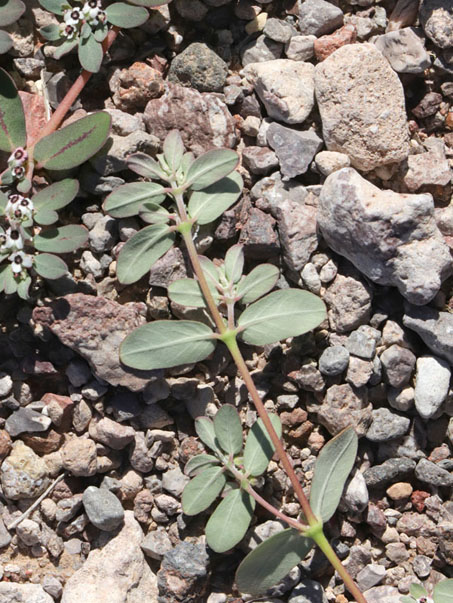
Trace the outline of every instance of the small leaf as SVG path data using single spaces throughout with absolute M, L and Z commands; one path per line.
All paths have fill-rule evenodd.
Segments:
M 43 252 L 66 253 L 74 251 L 86 243 L 88 239 L 88 231 L 84 226 L 74 225 L 68 225 L 46 230 L 35 236 L 33 240 L 35 248 L 39 251 Z
M 31 277 L 28 274 L 26 277 L 21 279 L 17 284 L 17 293 L 21 299 L 26 300 L 26 301 L 30 299 L 29 291 L 32 281 Z
M 434 586 L 433 597 L 435 603 L 453 603 L 453 579 L 446 579 L 436 584 L 435 588 Z
M 129 156 L 127 162 L 129 169 L 140 175 L 151 179 L 156 178 L 163 180 L 167 180 L 167 176 L 158 162 L 143 153 L 136 153 Z
M 235 455 L 241 451 L 243 443 L 243 438 L 241 422 L 239 415 L 235 408 L 229 404 L 224 404 L 215 415 L 214 420 L 214 428 L 216 437 L 221 447 L 226 453 Z
M 223 456 L 223 453 L 220 448 L 217 440 L 215 434 L 214 425 L 212 421 L 207 417 L 198 417 L 195 421 L 195 429 L 197 434 L 204 444 L 212 450 L 217 453 Z
M 218 282 L 220 276 L 216 267 L 214 263 L 210 259 L 205 256 L 198 256 L 204 275 L 207 280 L 209 285 L 214 287 Z
M 139 211 L 139 217 L 147 223 L 152 224 L 169 224 L 171 214 L 167 210 L 156 203 L 150 202 L 144 202 Z
M 318 326 L 326 318 L 326 311 L 324 303 L 316 296 L 306 291 L 294 289 L 286 289 L 273 292 L 248 307 L 240 316 L 238 320 L 238 326 L 242 328 L 241 337 L 245 342 L 254 345 L 264 345 L 276 342 L 283 339 L 300 335 Z
M 54 183 L 46 187 L 34 195 L 32 199 L 34 208 L 38 211 L 43 210 L 57 210 L 62 208 L 69 204 L 75 198 L 79 191 L 79 184 L 77 180 L 68 178 Z
M 241 563 L 236 574 L 236 581 L 239 592 L 258 596 L 279 582 L 306 556 L 313 546 L 313 541 L 301 535 L 295 530 L 290 528 L 275 534 L 255 548 Z
M 253 269 L 238 285 L 237 290 L 237 298 L 244 304 L 252 303 L 270 291 L 274 287 L 278 280 L 280 272 L 278 268 L 271 264 L 261 264 Z
M 227 252 L 225 256 L 224 266 L 225 268 L 225 273 L 228 280 L 233 283 L 237 283 L 242 276 L 244 264 L 244 260 L 243 245 L 237 244 L 230 247 Z
M 8 295 L 13 294 L 17 292 L 17 287 L 18 283 L 15 278 L 12 270 L 10 264 L 5 272 L 4 279 L 3 284 L 4 282 L 4 292 Z
M 34 259 L 34 267 L 37 273 L 44 278 L 51 280 L 57 279 L 65 275 L 68 271 L 66 263 L 60 258 L 52 254 L 41 253 L 43 254 L 36 255 Z
M 259 476 L 265 471 L 274 453 L 275 448 L 261 418 L 260 417 L 252 426 L 248 434 L 244 450 L 243 462 L 245 470 L 253 476 Z M 281 437 L 282 429 L 281 423 L 279 417 L 274 414 L 268 414 L 271 422 L 279 438 Z
M 192 190 L 198 190 L 205 189 L 229 174 L 235 169 L 239 160 L 238 154 L 233 151 L 228 149 L 214 149 L 199 156 L 192 164 L 188 170 L 186 184 L 188 184 Z
M 3 292 L 5 288 L 7 276 L 8 273 L 12 273 L 11 266 L 9 263 L 5 263 L 0 266 L 0 292 Z M 1 261 L 3 261 L 4 257 L 3 256 L 0 260 Z
M 108 6 L 105 10 L 107 17 L 107 19 L 111 24 L 125 29 L 137 27 L 145 23 L 149 17 L 149 13 L 145 8 L 135 7 L 123 2 L 118 2 Z
M 107 36 L 109 31 L 109 26 L 105 23 L 103 24 L 98 25 L 94 31 L 94 36 L 97 41 L 102 43 Z
M 346 480 L 354 464 L 357 452 L 358 442 L 357 434 L 352 427 L 348 427 L 327 443 L 322 449 L 316 461 L 310 494 L 310 504 L 314 514 L 323 522 L 327 522 L 335 512 L 340 500 Z
M 191 194 L 188 205 L 189 214 L 193 218 L 201 225 L 212 222 L 219 217 L 236 202 L 242 192 L 243 184 L 242 178 L 238 172 L 235 171 L 205 189 L 199 191 L 195 191 Z
M 58 43 L 53 51 L 53 57 L 57 60 L 70 53 L 74 49 L 78 46 L 79 42 L 77 38 L 69 40 L 62 37 L 61 42 L 62 43 Z
M 230 492 L 222 501 L 211 516 L 206 526 L 205 532 L 208 545 L 217 553 L 225 552 L 232 548 L 242 540 L 250 524 L 255 506 L 255 501 L 251 495 L 241 489 L 235 489 Z
M 39 34 L 40 33 L 42 37 L 49 41 L 58 41 L 61 37 L 61 33 L 59 25 L 55 23 L 44 26 L 39 29 Z
M 412 597 L 416 598 L 424 597 L 428 595 L 427 591 L 426 590 L 422 584 L 414 583 L 413 582 L 410 586 L 409 591 Z
M 34 217 L 34 221 L 41 226 L 45 226 L 54 224 L 58 219 L 58 215 L 56 211 L 52 210 L 42 209 L 35 213 Z
M 133 4 L 139 6 L 143 6 L 151 8 L 154 8 L 165 5 L 171 2 L 171 0 L 128 0 L 130 4 Z
M 8 202 L 8 198 L 6 194 L 0 191 L 0 215 L 4 215 L 5 213 L 6 206 Z M 1 228 L 0 233 L 3 234 L 3 229 L 0 227 Z
M 183 156 L 183 160 L 182 161 L 181 166 L 183 173 L 183 174 L 187 174 L 189 168 L 192 164 L 194 162 L 195 158 L 194 154 L 191 152 L 185 152 Z
M 13 44 L 12 38 L 9 35 L 9 34 L 2 30 L 0 30 L 0 54 L 3 54 L 7 52 L 12 48 Z
M 25 10 L 25 4 L 20 0 L 2 0 L 0 3 L 0 26 L 5 27 L 11 25 L 17 21 L 21 17 Z
M 160 368 L 166 368 L 199 361 L 204 359 L 214 351 L 216 345 L 216 341 L 210 328 L 204 324 L 199 322 L 182 320 L 178 321 L 161 321 L 153 322 L 138 328 L 128 335 L 121 345 L 120 350 L 120 356 L 123 363 L 133 368 L 144 370 L 150 370 Z
M 97 112 L 78 120 L 63 128 L 39 140 L 35 147 L 35 158 L 45 169 L 58 170 L 69 169 L 80 165 L 95 154 L 104 144 L 110 132 L 111 118 L 107 112 Z
M 187 515 L 195 515 L 207 509 L 219 495 L 226 483 L 226 478 L 222 467 L 212 467 L 207 469 L 198 475 L 189 482 L 184 489 L 182 496 L 182 502 L 183 512 Z
M 24 110 L 16 87 L 12 79 L 5 70 L 0 69 L 0 150 L 13 152 L 17 147 L 25 147 L 26 143 L 26 134 Z M 5 181 L 3 176 L 3 182 Z
M 216 457 L 212 455 L 206 454 L 200 454 L 191 458 L 186 464 L 184 469 L 184 473 L 189 476 L 192 477 L 198 474 L 206 468 L 218 465 L 220 461 Z
M 197 307 L 205 307 L 206 305 L 199 283 L 194 279 L 185 278 L 187 279 L 180 279 L 171 283 L 168 289 L 169 298 L 174 302 L 184 306 Z M 211 292 L 217 304 L 219 300 L 218 292 L 215 289 L 210 287 Z
M 173 246 L 175 236 L 165 224 L 155 224 L 144 228 L 131 237 L 122 248 L 118 258 L 117 267 L 117 278 L 123 284 L 129 284 L 134 283 L 150 270 L 153 264 Z
M 40 5 L 47 10 L 55 14 L 62 16 L 64 13 L 65 7 L 67 7 L 68 3 L 66 0 L 39 0 Z
M 166 137 L 163 146 L 163 152 L 166 162 L 171 170 L 175 173 L 180 168 L 184 153 L 184 147 L 181 136 L 178 130 L 172 130 Z
M 125 184 L 114 190 L 111 194 L 107 196 L 103 205 L 104 211 L 113 217 L 120 218 L 134 216 L 138 214 L 141 206 L 152 199 L 154 203 L 160 203 L 165 200 L 166 195 L 165 190 L 161 185 L 155 183 L 141 182 L 134 182 Z
M 91 27 L 90 32 L 86 37 L 82 37 L 79 43 L 78 51 L 78 55 L 81 66 L 87 71 L 93 73 L 97 73 L 101 66 L 103 58 L 103 53 L 102 44 L 96 40 L 95 36 L 91 32 Z

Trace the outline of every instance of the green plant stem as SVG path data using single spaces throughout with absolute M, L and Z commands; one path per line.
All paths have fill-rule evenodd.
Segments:
M 338 573 L 342 579 L 346 588 L 355 599 L 357 603 L 367 603 L 365 598 L 345 567 L 343 565 L 327 539 L 321 527 L 321 529 L 315 534 L 312 537 L 315 542 L 327 558 L 333 567 Z

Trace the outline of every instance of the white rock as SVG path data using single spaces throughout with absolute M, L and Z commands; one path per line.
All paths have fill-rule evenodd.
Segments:
M 316 166 L 321 173 L 326 176 L 342 168 L 350 166 L 350 161 L 348 155 L 341 153 L 333 151 L 320 151 L 315 157 L 315 162 Z
M 54 603 L 53 598 L 43 590 L 40 584 L 21 584 L 4 582 L 0 582 L 0 601 L 3 603 Z
M 416 368 L 415 401 L 415 408 L 423 419 L 428 419 L 434 416 L 439 409 L 446 398 L 448 393 L 451 374 L 449 366 L 445 360 L 432 356 L 424 356 L 417 359 Z
M 396 72 L 401 73 L 421 73 L 431 65 L 431 61 L 429 55 L 423 45 L 420 35 L 416 34 L 418 30 L 409 27 L 389 32 L 374 39 L 374 43 L 378 49 L 385 57 Z

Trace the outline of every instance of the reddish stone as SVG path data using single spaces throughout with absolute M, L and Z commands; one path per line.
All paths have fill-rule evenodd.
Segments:
M 147 489 L 142 489 L 136 496 L 134 500 L 134 515 L 138 522 L 147 523 L 150 519 L 150 514 L 153 506 L 154 498 L 151 492 Z
M 436 463 L 442 460 L 444 460 L 450 458 L 450 453 L 451 455 L 449 448 L 447 444 L 444 444 L 435 448 L 434 448 L 428 458 L 429 461 Z
M 425 506 L 425 502 L 424 504 L 425 499 L 429 497 L 431 495 L 427 492 L 418 490 L 416 490 L 412 493 L 411 500 L 414 508 L 420 513 L 424 512 Z
M 12 446 L 12 442 L 11 438 L 9 434 L 6 430 L 0 430 L 0 461 L 1 461 L 8 456 L 11 450 Z
M 356 42 L 357 32 L 355 26 L 351 24 L 347 24 L 337 30 L 331 34 L 322 36 L 314 41 L 314 49 L 316 57 L 318 61 L 323 61 L 330 55 L 339 48 L 347 44 L 352 44 Z
M 27 144 L 29 144 L 41 135 L 42 130 L 47 122 L 47 116 L 45 103 L 43 97 L 37 94 L 31 94 L 20 90 L 19 94 L 24 110 L 26 123 L 27 139 Z
M 46 435 L 26 434 L 22 434 L 21 437 L 25 444 L 38 454 L 48 454 L 54 452 L 59 449 L 63 441 L 63 435 L 51 429 Z
M 453 129 L 453 112 L 449 111 L 447 114 L 445 122 L 446 127 L 450 129 Z
M 298 440 L 299 444 L 303 442 L 307 441 L 313 430 L 314 426 L 310 421 L 305 421 L 295 429 L 289 431 L 288 434 L 289 437 Z
M 31 375 L 43 375 L 58 374 L 58 372 L 50 361 L 45 360 L 36 355 L 29 355 L 22 360 L 21 364 L 21 368 L 24 373 Z
M 52 393 L 45 393 L 41 400 L 47 405 L 51 403 L 56 403 L 62 410 L 62 414 L 60 418 L 56 421 L 52 415 L 51 417 L 54 423 L 58 427 L 60 431 L 67 431 L 71 428 L 74 403 L 70 397 L 56 394 Z
M 198 439 L 192 436 L 188 436 L 181 443 L 179 447 L 179 459 L 182 463 L 186 463 L 189 459 L 195 456 L 204 452 L 203 446 Z
M 292 426 L 300 424 L 307 420 L 308 416 L 306 411 L 301 408 L 296 408 L 290 412 L 282 412 L 280 416 L 281 421 L 283 425 L 288 426 Z
M 135 111 L 143 109 L 150 100 L 157 98 L 162 95 L 164 87 L 162 75 L 161 71 L 154 68 L 143 62 L 135 62 L 130 67 L 115 73 L 110 82 L 110 87 L 113 94 L 113 101 L 118 108 L 124 111 Z

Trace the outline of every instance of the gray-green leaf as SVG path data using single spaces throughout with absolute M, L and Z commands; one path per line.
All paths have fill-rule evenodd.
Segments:
M 207 417 L 198 417 L 195 421 L 195 429 L 197 434 L 203 443 L 216 453 L 223 456 L 223 454 L 216 439 L 214 425 L 211 419 Z
M 171 130 L 165 139 L 163 146 L 163 153 L 167 164 L 172 171 L 176 172 L 181 165 L 184 153 L 184 147 L 182 139 L 178 130 Z
M 73 179 L 65 179 L 54 183 L 46 187 L 34 195 L 32 199 L 34 208 L 38 211 L 45 210 L 57 210 L 62 208 L 69 204 L 76 196 L 79 190 L 79 184 L 77 180 Z
M 357 452 L 358 440 L 354 428 L 348 427 L 336 436 L 325 445 L 318 456 L 316 461 L 310 494 L 310 504 L 314 514 L 323 522 L 327 522 L 334 514 L 340 500 L 346 480 L 354 464 Z
M 205 189 L 195 191 L 191 194 L 188 205 L 188 210 L 191 217 L 196 219 L 198 224 L 203 225 L 214 221 L 219 217 L 236 202 L 242 192 L 243 184 L 242 178 L 238 172 L 235 171 Z
M 0 54 L 3 54 L 7 52 L 12 48 L 13 44 L 12 38 L 10 37 L 8 33 L 2 30 L 0 30 Z
M 52 254 L 42 253 L 43 254 L 36 255 L 34 259 L 34 267 L 37 273 L 44 278 L 51 280 L 60 278 L 68 272 L 67 264 L 60 258 Z
M 127 162 L 129 169 L 140 175 L 151 179 L 156 178 L 166 180 L 167 176 L 157 161 L 143 153 L 135 153 L 128 157 Z
M 141 206 L 146 202 L 151 200 L 155 203 L 160 203 L 164 201 L 166 196 L 164 189 L 161 185 L 155 183 L 141 182 L 134 182 L 125 184 L 114 190 L 111 194 L 107 196 L 103 205 L 104 211 L 110 215 L 117 218 L 121 218 L 134 216 L 138 214 Z
M 274 535 L 255 548 L 241 563 L 236 574 L 236 583 L 240 592 L 258 596 L 282 580 L 308 553 L 313 545 L 313 541 L 301 535 L 295 530 L 290 528 Z
M 16 87 L 12 79 L 5 70 L 0 69 L 0 150 L 12 152 L 19 147 L 25 147 L 26 143 L 26 139 L 25 118 L 22 104 Z
M 88 231 L 84 226 L 76 225 L 65 226 L 49 229 L 42 232 L 34 237 L 34 245 L 37 250 L 42 252 L 69 253 L 81 247 L 88 239 Z
M 144 8 L 132 6 L 123 2 L 119 2 L 109 5 L 105 10 L 107 16 L 107 20 L 114 25 L 123 28 L 132 28 L 137 27 L 145 23 L 149 16 L 148 11 Z
M 219 460 L 215 456 L 207 454 L 200 454 L 191 458 L 186 464 L 184 469 L 184 473 L 189 476 L 192 477 L 198 474 L 205 469 L 214 466 L 219 465 Z
M 434 588 L 433 594 L 433 598 L 435 603 L 453 603 L 453 579 L 447 579 L 438 583 Z
M 186 182 L 192 190 L 198 190 L 205 189 L 229 174 L 235 169 L 239 160 L 238 154 L 233 151 L 228 149 L 214 149 L 199 156 L 191 165 L 187 173 Z
M 25 10 L 25 4 L 20 0 L 1 0 L 0 5 L 0 26 L 5 27 L 11 25 L 17 21 L 21 17 Z
M 245 278 L 240 281 L 237 288 L 237 298 L 244 304 L 252 303 L 273 289 L 279 278 L 279 269 L 275 266 L 271 264 L 261 264 L 253 269 Z
M 229 404 L 224 404 L 215 415 L 214 420 L 214 428 L 216 437 L 221 447 L 226 453 L 235 455 L 241 451 L 243 443 L 243 438 L 241 422 L 239 415 L 235 408 Z
M 221 502 L 211 516 L 205 528 L 207 543 L 215 552 L 220 553 L 227 551 L 233 547 L 242 540 L 250 524 L 255 506 L 255 500 L 245 491 L 241 489 L 235 489 L 230 492 Z
M 244 260 L 243 245 L 237 244 L 230 247 L 227 252 L 225 256 L 224 264 L 225 272 L 227 279 L 232 283 L 237 283 L 242 276 L 244 264 Z
M 275 448 L 265 427 L 260 417 L 252 426 L 248 434 L 246 441 L 243 460 L 244 468 L 253 476 L 259 476 L 265 471 L 274 453 Z M 281 437 L 282 429 L 281 423 L 279 417 L 274 414 L 268 414 L 271 422 L 278 436 Z
M 87 71 L 93 73 L 97 73 L 101 66 L 103 58 L 103 53 L 102 44 L 96 40 L 94 34 L 90 33 L 86 37 L 82 37 L 79 43 L 78 51 L 78 55 L 81 66 Z
M 183 510 L 186 515 L 195 515 L 207 509 L 219 495 L 226 483 L 226 479 L 224 471 L 222 467 L 212 467 L 207 469 L 198 475 L 189 482 L 184 489 L 182 496 L 182 504 Z
M 184 306 L 197 307 L 205 307 L 205 302 L 199 283 L 194 279 L 185 278 L 187 279 L 180 279 L 170 284 L 168 291 L 169 298 L 174 302 Z M 218 293 L 212 285 L 210 289 L 217 304 L 219 300 Z

